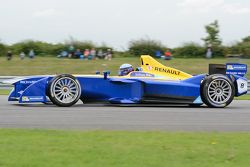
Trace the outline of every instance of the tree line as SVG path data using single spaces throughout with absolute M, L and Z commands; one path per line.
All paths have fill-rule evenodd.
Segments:
M 163 53 L 168 49 L 172 51 L 174 57 L 181 57 L 185 58 L 190 57 L 205 57 L 206 52 L 209 46 L 210 47 L 211 47 L 213 53 L 213 57 L 240 56 L 246 58 L 250 58 L 250 36 L 248 36 L 244 38 L 240 41 L 233 44 L 229 46 L 222 45 L 222 40 L 219 35 L 220 30 L 219 29 L 219 24 L 217 20 L 215 20 L 215 21 L 205 26 L 205 29 L 207 33 L 207 36 L 200 39 L 204 41 L 204 45 L 202 45 L 192 42 L 185 43 L 181 46 L 174 48 L 168 48 L 165 46 L 159 41 L 157 41 L 149 39 L 142 39 L 131 41 L 129 45 L 129 52 L 134 55 L 138 55 L 147 54 L 154 55 L 156 50 L 160 51 Z
M 205 26 L 205 29 L 207 33 L 207 36 L 200 39 L 204 41 L 204 45 L 202 45 L 192 42 L 185 43 L 181 46 L 174 48 L 169 48 L 163 44 L 159 41 L 147 38 L 144 38 L 130 41 L 129 44 L 128 50 L 123 52 L 125 56 L 126 55 L 130 55 L 139 56 L 144 54 L 155 55 L 155 51 L 160 51 L 163 55 L 166 50 L 170 50 L 175 57 L 185 57 L 183 58 L 192 57 L 204 57 L 206 53 L 207 48 L 212 47 L 213 57 L 225 57 L 231 55 L 236 55 L 241 56 L 246 58 L 250 58 L 250 36 L 247 36 L 240 41 L 233 44 L 229 46 L 222 45 L 222 40 L 219 35 L 219 24 L 217 20 L 215 21 Z M 32 48 L 35 51 L 36 55 L 44 56 L 51 55 L 57 55 L 61 52 L 66 50 L 66 52 L 71 45 L 76 49 L 89 49 L 93 48 L 105 50 L 112 47 L 108 46 L 104 44 L 100 46 L 97 45 L 91 41 L 81 41 L 70 38 L 70 40 L 60 43 L 54 44 L 41 41 L 29 40 L 22 41 L 11 45 L 7 45 L 0 42 L 0 56 L 6 55 L 7 51 L 10 50 L 15 54 L 19 54 L 23 52 L 27 54 Z
M 106 50 L 110 48 L 112 49 L 112 48 L 104 44 L 103 44 L 100 46 L 98 46 L 91 41 L 82 41 L 74 40 L 70 39 L 72 40 L 66 41 L 63 43 L 56 43 L 56 44 L 44 42 L 43 41 L 27 40 L 16 43 L 12 45 L 5 45 L 4 43 L 0 43 L 0 56 L 4 56 L 9 50 L 12 51 L 13 54 L 20 54 L 21 52 L 25 52 L 23 53 L 28 54 L 30 50 L 34 50 L 35 54 L 39 56 L 47 56 L 52 55 L 54 56 L 59 54 L 63 51 L 68 51 L 71 46 L 72 46 L 76 49 L 89 49 L 93 48 Z

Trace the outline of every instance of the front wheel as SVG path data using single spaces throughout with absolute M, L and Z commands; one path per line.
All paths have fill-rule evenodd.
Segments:
M 62 74 L 55 77 L 49 82 L 48 87 L 48 95 L 50 99 L 53 103 L 54 104 L 61 107 L 68 107 L 73 105 L 78 102 L 79 99 L 81 95 L 81 87 L 78 81 L 74 76 L 66 74 Z
M 204 79 L 201 85 L 201 97 L 203 101 L 207 106 L 212 107 L 221 108 L 225 107 L 231 103 L 235 95 L 235 89 L 234 85 L 230 79 L 226 76 L 219 74 L 215 74 L 209 76 Z

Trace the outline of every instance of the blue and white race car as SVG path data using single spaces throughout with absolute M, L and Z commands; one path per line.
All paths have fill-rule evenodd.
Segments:
M 108 102 L 114 104 L 143 104 L 147 103 L 180 104 L 188 104 L 192 106 L 198 106 L 204 103 L 209 107 L 215 107 L 220 108 L 225 107 L 231 103 L 235 96 L 239 96 L 247 93 L 247 79 L 243 77 L 247 71 L 247 65 L 243 64 L 209 65 L 209 74 L 191 75 L 176 69 L 164 66 L 151 57 L 143 54 L 140 61 L 142 65 L 136 70 L 131 69 L 131 67 L 124 65 L 120 68 L 127 72 L 117 76 L 110 76 L 108 72 L 104 72 L 103 75 L 98 74 L 94 75 L 73 75 L 65 74 L 54 76 L 32 76 L 5 81 L 5 83 L 13 84 L 14 88 L 10 94 L 8 100 L 11 101 L 17 101 L 20 103 L 30 103 L 39 102 L 46 103 L 51 102 L 57 106 L 66 107 L 72 106 L 80 100 L 84 103 L 93 102 Z

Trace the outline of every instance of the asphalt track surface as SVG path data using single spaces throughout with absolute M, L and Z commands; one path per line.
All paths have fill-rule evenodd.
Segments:
M 165 106 L 154 105 L 132 106 L 117 106 L 101 104 L 85 104 L 79 103 L 72 107 L 64 108 L 52 105 L 36 104 L 27 104 L 23 105 L 7 102 L 7 96 L 0 96 L 0 128 L 7 128 L 56 129 L 92 130 L 154 130 L 177 131 L 250 131 L 250 101 L 243 100 L 239 101 L 235 100 L 231 105 L 223 109 L 208 108 L 204 106 L 198 108 L 194 108 L 186 106 L 169 105 Z

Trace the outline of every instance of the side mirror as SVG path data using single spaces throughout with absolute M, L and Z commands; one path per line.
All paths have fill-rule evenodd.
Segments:
M 104 78 L 105 79 L 109 78 L 108 77 L 109 74 L 110 76 L 110 71 L 105 71 L 103 72 Z

